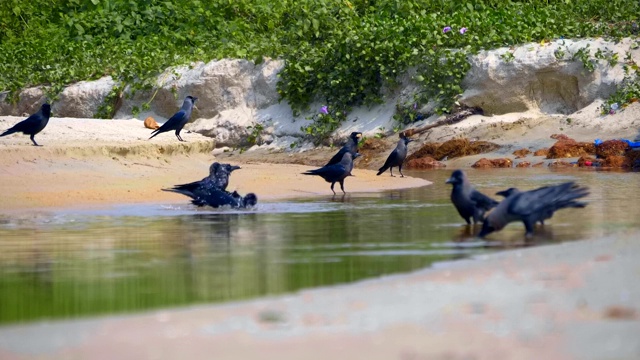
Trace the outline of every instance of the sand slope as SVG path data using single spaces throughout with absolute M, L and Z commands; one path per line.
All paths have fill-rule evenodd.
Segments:
M 325 195 L 332 194 L 328 184 L 318 177 L 305 176 L 300 173 L 315 167 L 287 164 L 269 164 L 253 162 L 240 156 L 215 156 L 211 154 L 214 144 L 212 140 L 195 133 L 182 134 L 187 143 L 179 143 L 173 133 L 166 133 L 147 141 L 150 131 L 142 127 L 142 122 L 131 120 L 54 119 L 46 129 L 35 137 L 43 147 L 32 147 L 28 137 L 21 134 L 0 138 L 0 194 L 2 210 L 37 209 L 52 207 L 89 206 L 122 203 L 155 202 L 172 203 L 188 203 L 188 197 L 160 190 L 173 185 L 198 180 L 208 174 L 209 165 L 214 161 L 240 164 L 242 169 L 234 172 L 228 189 L 243 193 L 255 192 L 261 201 L 278 198 Z M 354 170 L 354 176 L 345 181 L 346 192 L 370 192 L 428 185 L 429 181 L 413 178 L 392 178 L 388 176 L 375 176 L 375 172 L 367 170 Z M 0 130 L 9 127 L 21 118 L 4 118 L 0 123 Z

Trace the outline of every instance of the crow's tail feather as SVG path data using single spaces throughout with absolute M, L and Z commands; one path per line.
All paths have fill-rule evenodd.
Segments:
M 18 130 L 14 127 L 13 127 L 0 134 L 0 138 L 1 137 L 12 134 L 16 132 L 18 132 Z
M 164 188 L 160 190 L 164 191 L 177 193 L 193 198 L 195 198 L 195 195 L 190 191 L 174 188 L 166 189 Z
M 581 208 L 585 207 L 588 203 L 575 201 L 588 195 L 589 195 L 589 189 L 586 187 L 581 187 L 577 185 L 573 184 L 570 189 L 566 191 L 556 199 L 556 208 L 558 209 L 571 207 L 576 208 Z
M 161 129 L 159 128 L 157 129 L 156 129 L 150 134 L 152 134 L 150 138 L 149 139 L 149 140 L 154 137 L 158 135 L 159 134 L 160 134 L 159 130 Z

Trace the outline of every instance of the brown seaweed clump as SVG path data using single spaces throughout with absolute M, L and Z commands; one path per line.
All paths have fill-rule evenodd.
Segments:
M 380 139 L 376 138 L 366 138 L 359 146 L 359 151 L 362 150 L 374 150 L 372 151 L 379 150 L 386 150 L 386 142 Z
M 427 157 L 423 157 L 410 160 L 404 163 L 407 169 L 424 169 L 443 168 L 447 166 L 431 157 Z
M 470 141 L 465 138 L 461 138 L 457 139 L 452 139 L 440 144 L 441 143 L 428 143 L 424 145 L 417 151 L 410 155 L 407 159 L 410 160 L 428 156 L 440 161 L 444 160 L 446 158 L 455 158 L 489 152 L 497 149 L 501 146 L 497 144 L 485 141 Z
M 490 159 L 482 158 L 472 165 L 472 167 L 477 168 L 511 168 L 513 164 L 512 160 L 507 158 Z
M 625 153 L 625 157 L 627 158 L 629 166 L 634 169 L 640 169 L 640 150 L 629 150 Z
M 512 154 L 517 158 L 521 158 L 526 157 L 529 153 L 530 155 L 531 151 L 527 149 L 523 148 L 524 149 L 519 149 L 513 152 Z
M 570 167 L 574 167 L 574 164 L 561 160 L 557 160 L 550 163 L 549 163 L 548 167 L 563 168 Z
M 389 151 L 389 146 L 384 140 L 376 138 L 367 138 L 363 141 L 362 141 L 358 149 L 360 156 L 358 161 L 359 167 L 366 167 L 371 164 L 372 161 L 376 160 L 378 155 L 385 152 Z
M 623 156 L 625 155 L 625 153 L 630 147 L 627 142 L 620 140 L 607 140 L 596 146 L 596 155 L 600 158 L 605 158 L 612 155 Z
M 437 149 L 441 144 L 439 143 L 425 143 L 424 145 L 420 147 L 421 148 L 411 154 L 407 157 L 406 161 L 411 161 L 409 160 L 425 157 L 430 157 L 434 158 L 435 157 L 435 153 Z
M 579 157 L 585 155 L 595 155 L 596 150 L 594 144 L 590 142 L 578 142 L 574 140 L 571 139 L 567 140 L 560 140 L 555 143 L 549 150 L 547 157 L 549 159 L 567 158 L 574 157 Z
M 547 157 L 549 152 L 549 149 L 547 148 L 541 148 L 543 149 L 539 149 L 534 152 L 534 156 L 542 156 Z
M 625 156 L 617 155 L 610 155 L 605 158 L 602 164 L 602 167 L 615 168 L 631 167 L 631 163 L 629 161 Z
M 600 166 L 602 161 L 603 160 L 596 159 L 590 156 L 583 156 L 578 159 L 577 163 L 579 167 Z

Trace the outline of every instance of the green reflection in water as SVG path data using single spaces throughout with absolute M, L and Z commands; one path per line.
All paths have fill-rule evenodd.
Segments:
M 448 199 L 450 189 L 444 182 L 451 170 L 412 173 L 434 181 L 434 185 L 423 188 L 372 194 L 268 204 L 261 211 L 250 213 L 201 212 L 191 211 L 150 216 L 76 214 L 61 216 L 39 217 L 31 221 L 9 221 L 0 227 L 0 324 L 40 319 L 116 313 L 198 303 L 222 302 L 288 292 L 310 287 L 346 283 L 383 275 L 406 272 L 426 267 L 436 261 L 451 260 L 495 250 L 494 243 L 481 243 L 472 237 L 474 229 L 464 226 Z M 590 206 L 579 211 L 558 212 L 549 225 L 537 231 L 536 244 L 580 239 L 610 234 L 623 228 L 640 228 L 638 184 L 640 174 L 516 169 L 496 171 L 470 171 L 469 175 L 478 188 L 489 195 L 512 185 L 524 189 L 571 180 L 576 180 L 591 187 Z M 522 224 L 513 224 L 491 238 L 506 247 L 522 245 L 523 231 Z

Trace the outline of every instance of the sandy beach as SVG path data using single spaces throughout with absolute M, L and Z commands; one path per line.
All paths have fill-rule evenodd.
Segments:
M 214 144 L 210 139 L 195 133 L 182 134 L 186 143 L 179 143 L 172 133 L 163 134 L 151 140 L 147 140 L 150 130 L 143 128 L 140 121 L 134 120 L 54 119 L 37 138 L 43 147 L 31 146 L 28 136 L 14 135 L 0 140 L 0 196 L 3 200 L 0 208 L 5 211 L 16 210 L 31 211 L 59 207 L 76 207 L 145 202 L 160 203 L 188 203 L 188 197 L 160 190 L 173 185 L 195 181 L 207 176 L 210 164 L 215 161 L 240 165 L 242 169 L 233 173 L 228 189 L 243 194 L 254 192 L 262 200 L 323 195 L 331 195 L 330 184 L 318 177 L 304 176 L 302 172 L 317 167 L 293 164 L 272 164 L 236 155 L 221 154 L 217 156 L 212 155 Z M 346 192 L 372 192 L 429 185 L 427 180 L 407 177 L 376 176 L 374 171 L 359 169 L 345 181 Z M 321 164 L 337 150 L 326 150 L 308 157 L 311 164 Z M 0 120 L 1 129 L 17 119 Z M 338 183 L 335 190 L 341 195 Z

